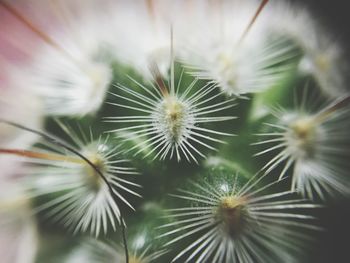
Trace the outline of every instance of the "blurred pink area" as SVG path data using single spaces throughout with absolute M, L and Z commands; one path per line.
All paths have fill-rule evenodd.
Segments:
M 41 129 L 43 118 L 48 113 L 44 111 L 42 94 L 37 90 L 37 86 L 30 83 L 29 79 L 40 72 L 35 71 L 36 61 L 48 50 L 56 51 L 61 47 L 69 49 L 72 45 L 75 52 L 74 45 L 76 34 L 75 27 L 78 22 L 85 17 L 96 16 L 100 9 L 101 1 L 61 0 L 12 0 L 0 1 L 0 119 L 11 121 L 36 129 Z M 21 149 L 28 148 L 35 141 L 37 137 L 4 124 L 0 124 L 0 147 L 9 147 Z M 13 156 L 0 156 L 0 163 L 2 170 L 0 177 L 7 177 L 14 166 Z M 44 69 L 56 67 L 55 61 L 51 61 L 51 64 L 45 65 Z M 50 92 L 49 87 L 44 92 Z M 49 62 L 52 57 L 47 57 Z M 83 34 L 85 32 L 77 32 Z
M 26 23 L 22 21 L 7 9 L 4 5 L 0 4 L 0 89 L 8 88 L 11 86 L 8 82 L 7 72 L 12 69 L 8 66 L 24 66 L 47 44 L 39 34 L 31 29 Z M 12 8 L 34 27 L 39 31 L 46 35 L 50 38 L 54 39 L 56 34 L 65 30 L 68 22 L 64 17 L 68 11 L 73 15 L 77 15 L 73 8 L 72 2 L 76 4 L 80 1 L 63 1 L 39 0 L 33 1 L 21 0 L 7 1 L 0 1 L 4 3 L 9 3 Z M 66 5 L 70 3 L 70 9 Z M 77 5 L 74 9 L 78 10 Z
M 35 45 L 38 40 L 36 36 L 20 21 L 1 6 L 0 7 L 0 53 L 3 59 L 9 62 L 18 62 L 27 60 L 30 56 L 31 52 L 35 49 Z
M 22 88 L 25 92 L 34 93 L 44 102 L 45 115 L 85 115 L 97 110 L 102 102 L 110 80 L 110 71 L 108 65 L 94 61 L 96 53 L 101 42 L 99 37 L 94 34 L 105 30 L 100 18 L 105 8 L 104 4 L 108 1 L 54 0 L 40 0 L 34 1 L 17 0 L 0 2 L 0 10 L 3 15 L 0 19 L 1 28 L 0 39 L 2 43 L 0 47 L 0 68 L 3 69 L 0 78 L 1 90 Z M 99 77 L 92 78 L 93 74 Z M 90 103 L 93 98 L 95 103 Z
M 35 35 L 27 26 L 2 6 L 0 4 L 0 119 L 11 121 L 26 125 L 33 128 L 40 128 L 42 124 L 42 118 L 43 114 L 40 103 L 36 95 L 27 87 L 25 82 L 18 73 L 21 67 L 29 63 L 32 57 L 39 51 L 43 41 Z M 7 148 L 11 147 L 23 149 L 28 148 L 37 138 L 37 137 L 5 124 L 0 123 L 0 148 Z M 1 169 L 0 179 L 8 178 L 17 173 L 19 163 L 18 158 L 11 156 L 0 155 L 0 165 Z M 26 9 L 23 4 L 26 1 L 12 1 L 11 3 L 19 9 Z
M 22 22 L 2 6 L 0 4 L 0 119 L 12 121 L 27 125 L 33 128 L 40 128 L 42 124 L 42 112 L 40 104 L 37 97 L 26 86 L 21 77 L 16 74 L 22 66 L 30 63 L 31 59 L 40 49 L 42 45 L 42 40 L 36 35 Z M 1 169 L 0 176 L 1 191 L 0 200 L 0 254 L 2 263 L 31 263 L 35 261 L 37 246 L 37 236 L 35 224 L 30 214 L 29 204 L 19 200 L 23 197 L 23 193 L 17 193 L 17 187 L 10 183 L 14 178 L 21 174 L 21 160 L 14 156 L 0 155 L 0 165 Z M 21 149 L 30 147 L 37 137 L 2 123 L 0 123 L 0 148 L 17 148 Z M 24 5 L 34 1 L 12 1 L 11 3 L 17 8 L 26 12 L 29 16 L 34 17 L 32 12 Z

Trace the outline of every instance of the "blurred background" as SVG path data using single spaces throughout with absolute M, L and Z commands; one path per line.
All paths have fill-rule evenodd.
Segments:
M 329 231 L 320 237 L 319 240 L 318 246 L 314 251 L 310 258 L 310 262 L 320 262 L 324 263 L 333 262 L 349 262 L 350 258 L 350 200 L 344 200 L 326 209 L 321 215 L 322 221 L 323 223 Z M 349 3 L 343 0 L 328 1 L 326 0 L 294 0 L 293 2 L 300 4 L 306 4 L 311 11 L 325 24 L 333 31 L 340 40 L 344 42 L 346 47 L 347 58 L 349 61 L 350 49 L 350 17 L 347 7 Z

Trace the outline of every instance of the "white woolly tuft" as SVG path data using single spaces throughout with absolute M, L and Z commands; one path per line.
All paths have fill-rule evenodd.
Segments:
M 266 133 L 258 134 L 264 138 L 268 138 L 254 144 L 259 145 L 263 145 L 267 148 L 256 154 L 256 156 L 271 153 L 277 151 L 277 154 L 261 169 L 268 173 L 280 165 L 284 165 L 279 178 L 283 178 L 289 169 L 293 168 L 292 183 L 292 189 L 297 189 L 303 196 L 311 198 L 319 197 L 325 199 L 330 196 L 335 195 L 342 194 L 346 196 L 350 195 L 349 188 L 349 183 L 347 179 L 348 167 L 347 159 L 350 155 L 349 148 L 349 141 L 347 132 L 349 128 L 349 113 L 348 105 L 342 106 L 338 109 L 331 106 L 344 102 L 347 98 L 330 103 L 328 106 L 315 111 L 309 105 L 305 98 L 297 110 L 289 111 L 281 109 L 275 112 L 276 119 L 276 123 L 266 123 L 274 131 Z
M 181 262 L 281 262 L 286 260 L 290 262 L 297 262 L 296 256 L 303 248 L 303 241 L 308 240 L 309 236 L 303 232 L 307 230 L 316 230 L 320 229 L 309 222 L 314 218 L 303 212 L 295 212 L 294 209 L 309 209 L 318 207 L 318 205 L 310 204 L 302 200 L 292 199 L 292 191 L 262 194 L 267 191 L 278 182 L 273 182 L 257 188 L 257 184 L 263 179 L 255 176 L 249 182 L 242 186 L 237 183 L 237 178 L 230 182 L 224 181 L 220 184 L 198 183 L 192 183 L 191 191 L 179 190 L 179 194 L 173 196 L 187 201 L 191 205 L 168 210 L 170 218 L 173 218 L 173 222 L 159 227 L 167 230 L 158 238 L 170 238 L 165 247 L 176 243 L 181 247 L 180 242 L 184 240 L 191 240 L 188 246 L 183 248 L 171 262 L 176 262 L 181 259 Z
M 91 162 L 104 176 L 105 180 L 94 169 L 91 165 L 75 156 L 67 153 L 65 149 L 59 149 L 50 143 L 43 143 L 35 152 L 48 156 L 45 158 L 27 158 L 26 162 L 30 165 L 28 169 L 28 175 L 23 179 L 23 183 L 28 191 L 28 198 L 39 197 L 44 197 L 48 200 L 36 208 L 36 212 L 44 211 L 46 215 L 54 221 L 59 223 L 75 232 L 89 232 L 97 237 L 102 231 L 105 235 L 110 228 L 115 231 L 117 227 L 117 222 L 122 223 L 122 218 L 120 205 L 124 204 L 133 209 L 128 200 L 124 197 L 125 193 L 130 195 L 141 196 L 130 188 L 140 186 L 123 178 L 125 176 L 137 174 L 134 169 L 127 166 L 128 160 L 120 158 L 119 146 L 110 146 L 108 137 L 95 140 L 92 133 L 88 139 L 84 133 L 80 137 L 70 129 L 62 125 L 62 129 L 69 135 L 74 144 L 74 148 Z
M 215 149 L 206 142 L 224 142 L 214 137 L 216 135 L 231 135 L 211 129 L 201 127 L 202 123 L 206 123 L 226 121 L 236 118 L 229 116 L 213 116 L 211 115 L 234 106 L 233 99 L 212 103 L 214 99 L 221 95 L 213 85 L 207 85 L 198 89 L 197 91 L 192 92 L 198 80 L 196 78 L 184 91 L 180 91 L 181 85 L 181 78 L 177 85 L 170 85 L 170 91 L 168 87 L 157 87 L 152 83 L 150 83 L 151 89 L 143 85 L 132 79 L 143 91 L 147 92 L 147 97 L 129 88 L 119 84 L 117 88 L 129 96 L 121 95 L 116 93 L 112 94 L 116 97 L 126 102 L 122 104 L 118 103 L 110 102 L 111 105 L 133 110 L 138 113 L 134 116 L 107 117 L 106 121 L 114 123 L 126 123 L 131 125 L 127 127 L 116 129 L 111 131 L 120 135 L 124 132 L 128 132 L 128 137 L 123 136 L 131 140 L 142 139 L 142 141 L 128 151 L 136 150 L 136 155 L 148 149 L 149 150 L 145 157 L 155 152 L 154 158 L 165 159 L 168 155 L 170 159 L 174 157 L 179 161 L 184 157 L 189 161 L 193 160 L 197 162 L 195 155 L 199 155 L 204 158 L 206 156 L 196 148 L 195 145 L 200 145 L 212 150 Z M 174 84 L 174 75 L 172 75 L 169 82 Z

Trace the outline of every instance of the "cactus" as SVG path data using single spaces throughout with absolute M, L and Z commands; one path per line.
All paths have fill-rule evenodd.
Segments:
M 308 262 L 308 254 L 317 248 L 317 236 L 327 230 L 318 216 L 330 205 L 350 198 L 349 168 L 350 140 L 347 134 L 350 124 L 350 96 L 345 86 L 347 65 L 341 44 L 330 40 L 332 36 L 305 8 L 280 1 L 258 0 L 189 1 L 185 0 L 99 1 L 90 0 L 0 1 L 4 23 L 15 26 L 12 31 L 1 33 L 5 46 L 0 62 L 4 67 L 4 77 L 0 76 L 0 135 L 0 162 L 3 172 L 1 177 L 0 224 L 4 238 L 15 239 L 3 246 L 4 262 L 110 262 L 141 263 L 174 262 Z M 13 51 L 22 57 L 10 58 Z

